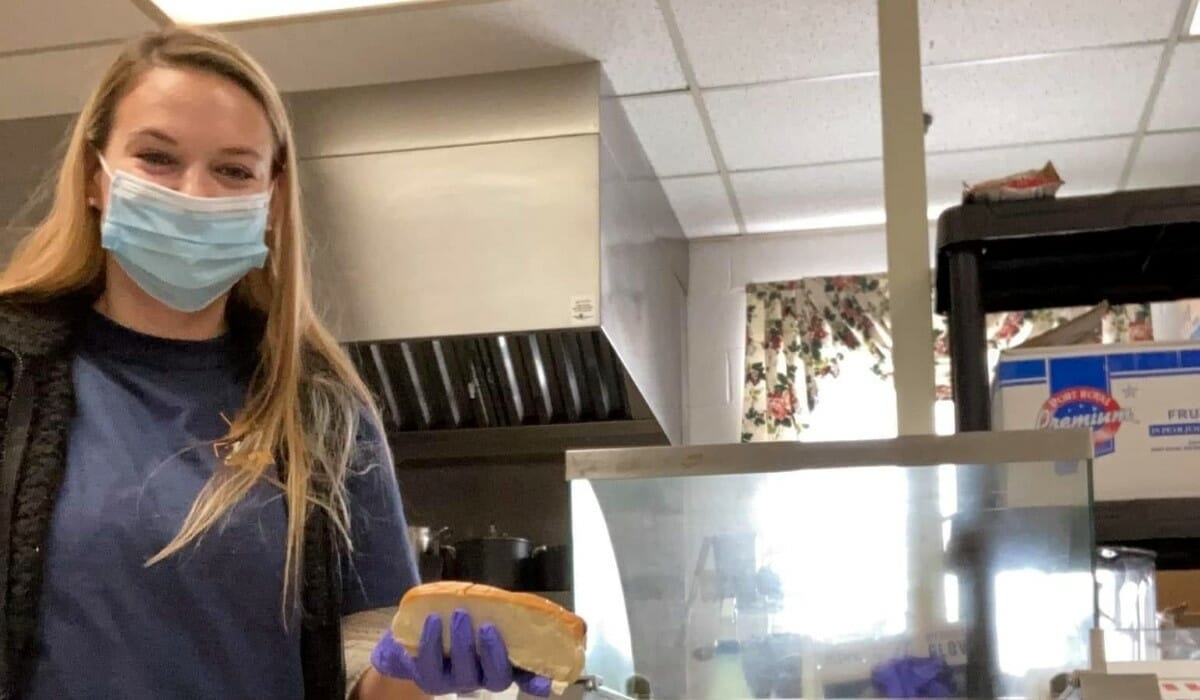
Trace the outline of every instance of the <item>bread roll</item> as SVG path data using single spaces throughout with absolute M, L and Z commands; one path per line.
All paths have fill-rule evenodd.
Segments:
M 446 655 L 450 652 L 450 620 L 456 610 L 466 610 L 475 625 L 491 624 L 497 628 L 507 647 L 510 661 L 514 666 L 548 678 L 552 681 L 554 694 L 560 694 L 583 673 L 586 642 L 586 625 L 583 619 L 548 600 L 532 594 L 514 593 L 485 585 L 446 581 L 416 586 L 405 595 L 392 622 L 392 636 L 412 653 L 416 652 L 427 617 L 432 613 L 440 614 L 444 624 L 443 637 Z

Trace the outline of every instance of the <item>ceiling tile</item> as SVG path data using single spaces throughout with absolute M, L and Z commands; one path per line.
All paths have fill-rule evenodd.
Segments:
M 935 115 L 927 140 L 927 148 L 932 151 L 977 148 L 991 146 L 1132 133 L 1136 129 L 1161 52 L 1157 46 L 1092 51 L 976 65 L 929 68 L 924 73 L 925 110 Z
M 688 92 L 671 94 L 625 98 L 620 100 L 656 173 L 661 177 L 717 172 L 717 168 L 692 97 Z
M 1131 188 L 1163 187 L 1200 184 L 1200 132 L 1186 132 L 1188 133 L 1154 134 L 1146 136 L 1139 150 L 1134 166 L 1129 184 Z
M 794 78 L 835 75 L 878 70 L 876 0 L 674 0 L 670 0 L 678 21 L 686 50 L 701 86 L 707 87 Z
M 661 183 L 680 223 L 688 238 L 736 234 L 738 230 L 732 209 L 720 177 L 716 174 L 688 177 L 663 179 Z
M 754 233 L 802 230 L 879 223 L 885 219 L 882 184 L 882 165 L 880 161 L 870 161 L 732 174 L 734 188 L 746 222 L 747 232 Z
M 878 78 L 869 76 L 793 82 L 705 91 L 705 99 L 721 149 L 730 169 L 741 170 L 879 157 L 881 153 L 881 134 Z
M 4 0 L 0 5 L 0 53 L 14 52 L 53 46 L 63 47 L 67 45 L 125 38 L 154 28 L 154 24 L 129 0 Z
M 754 233 L 866 225 L 885 221 L 881 160 L 737 173 L 733 174 L 734 187 L 745 218 L 748 231 Z M 989 179 L 1038 167 L 1053 159 L 1067 183 L 1060 192 L 1064 195 L 1081 195 L 1115 190 L 1132 138 L 1118 138 L 929 155 L 926 162 L 929 215 L 932 220 L 944 209 L 961 201 L 962 183 Z
M 1200 126 L 1200 102 L 1196 96 L 1196 86 L 1200 84 L 1200 43 L 1187 42 L 1178 45 L 1171 58 L 1171 62 L 1151 119 L 1151 130 L 1161 130 Z
M 667 91 L 686 87 L 658 4 L 647 0 L 515 0 L 460 6 L 408 9 L 392 12 L 295 23 L 235 31 L 230 34 L 262 62 L 284 90 L 305 90 L 349 85 L 395 82 L 600 60 L 618 94 Z M 347 40 L 353 41 L 353 51 L 346 51 Z
M 1048 160 L 1052 160 L 1065 182 L 1059 193 L 1061 197 L 1116 191 L 1132 138 L 1116 138 L 1099 140 L 1014 147 L 954 153 L 932 154 L 926 159 L 927 193 L 932 219 L 942 210 L 960 202 L 963 182 L 974 183 L 1040 167 Z
M 1181 0 L 1143 0 L 1134 4 L 1123 0 L 1005 0 L 1001 2 L 967 2 L 963 0 L 921 0 L 920 4 L 923 62 L 933 64 L 974 59 L 1019 56 L 1080 48 L 1165 39 L 1171 32 Z
M 78 111 L 102 74 L 119 50 L 119 46 L 109 45 L 99 47 L 17 55 L 0 59 L 0 119 L 58 114 Z
M 874 71 L 878 70 L 876 0 L 670 0 L 700 85 L 708 87 Z M 1002 2 L 967 2 L 963 0 L 921 0 L 922 59 L 926 64 L 1039 54 L 1049 52 L 1165 39 L 1170 33 L 1180 0 L 1147 0 L 1138 4 L 1119 0 L 1006 0 Z

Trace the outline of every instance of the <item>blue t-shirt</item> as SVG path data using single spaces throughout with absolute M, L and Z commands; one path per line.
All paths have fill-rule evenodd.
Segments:
M 40 613 L 41 642 L 27 698 L 42 700 L 153 698 L 289 699 L 303 697 L 299 626 L 294 617 L 285 626 L 282 611 L 286 508 L 277 488 L 262 483 L 199 543 L 149 568 L 144 563 L 172 539 L 216 465 L 212 442 L 220 438 L 243 403 L 248 373 L 244 355 L 230 338 L 201 342 L 167 340 L 140 335 L 94 313 L 86 324 L 72 372 L 78 405 L 70 433 L 66 475 L 56 504 L 46 553 Z M 396 478 L 378 429 L 365 420 L 359 430 L 355 464 L 347 483 L 354 555 L 343 557 L 343 614 L 394 605 L 416 580 Z

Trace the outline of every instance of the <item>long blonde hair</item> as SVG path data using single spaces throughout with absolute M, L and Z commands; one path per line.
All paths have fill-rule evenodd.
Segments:
M 147 564 L 160 561 L 198 540 L 239 502 L 255 484 L 264 479 L 278 486 L 287 498 L 287 522 L 284 605 L 298 600 L 306 521 L 315 508 L 326 513 L 337 534 L 349 546 L 349 523 L 345 485 L 359 420 L 378 420 L 378 412 L 366 388 L 336 340 L 317 318 L 310 295 L 293 136 L 280 94 L 261 67 L 239 48 L 215 34 L 193 28 L 173 27 L 147 35 L 130 43 L 109 67 L 76 121 L 58 174 L 50 211 L 21 244 L 0 277 L 0 296 L 48 299 L 103 290 L 105 254 L 101 248 L 98 216 L 87 200 L 87 189 L 110 135 L 117 105 L 141 75 L 157 66 L 201 71 L 224 77 L 245 89 L 261 104 L 272 127 L 274 139 L 274 190 L 267 267 L 250 273 L 234 287 L 232 302 L 265 316 L 258 362 L 242 411 L 234 418 L 222 445 L 227 446 L 224 464 L 199 494 L 177 536 Z

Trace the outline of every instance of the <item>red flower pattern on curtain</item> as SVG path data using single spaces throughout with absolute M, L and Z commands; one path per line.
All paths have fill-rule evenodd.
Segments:
M 820 399 L 819 392 L 826 379 L 839 376 L 842 366 L 851 355 L 881 381 L 891 381 L 891 329 L 886 276 L 875 275 L 815 278 L 779 283 L 755 284 L 747 287 L 746 369 L 741 438 L 743 442 L 797 439 L 807 426 L 810 415 Z M 988 315 L 988 343 L 992 362 L 1001 350 L 1017 346 L 1029 338 L 1085 313 L 1087 308 L 1038 310 Z M 1114 307 L 1104 320 L 1099 342 L 1133 342 L 1153 340 L 1149 306 L 1145 305 Z M 935 356 L 937 398 L 951 399 L 947 332 L 944 319 L 935 313 L 931 346 Z

